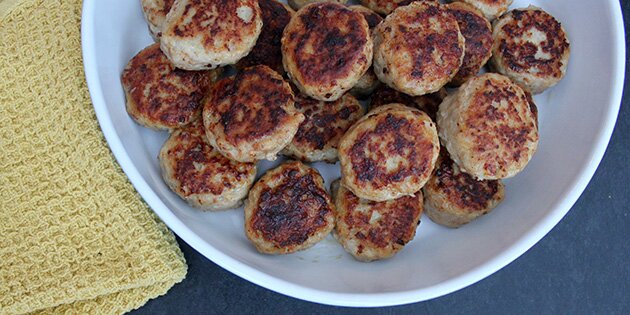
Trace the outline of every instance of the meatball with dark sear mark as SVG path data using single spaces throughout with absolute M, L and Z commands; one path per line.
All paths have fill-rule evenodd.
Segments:
M 176 67 L 188 70 L 197 70 L 212 69 L 220 66 L 234 64 L 249 53 L 254 46 L 261 31 L 263 23 L 259 6 L 257 0 L 233 0 L 229 1 L 217 0 L 176 0 L 162 25 L 162 35 L 160 40 L 161 48 Z
M 306 249 L 312 246 L 327 236 L 334 227 L 334 205 L 325 189 L 323 179 L 316 169 L 307 166 L 299 162 L 293 161 L 285 163 L 274 169 L 267 171 L 251 189 L 245 209 L 245 229 L 246 235 L 259 252 L 267 254 L 287 254 Z
M 336 225 L 333 234 L 347 252 L 353 255 L 355 259 L 366 262 L 389 258 L 397 253 L 414 238 L 423 210 L 423 195 L 421 191 L 417 192 L 414 196 L 405 196 L 395 199 L 378 202 L 359 198 L 337 180 L 331 185 L 331 189 L 335 206 L 335 219 Z
M 203 125 L 199 120 L 189 126 L 174 131 L 162 147 L 158 157 L 162 172 L 162 176 L 169 188 L 192 206 L 204 210 L 219 210 L 235 208 L 241 205 L 255 179 L 257 166 L 253 163 L 242 163 L 231 160 L 223 156 L 207 142 Z
M 436 92 L 419 96 L 411 96 L 395 90 L 385 85 L 382 85 L 377 88 L 371 98 L 369 106 L 369 111 L 380 106 L 394 103 L 398 103 L 424 111 L 435 123 L 436 119 L 436 115 L 440 104 L 447 95 L 447 91 L 443 88 Z
M 202 107 L 202 100 L 212 84 L 222 71 L 218 69 L 207 71 L 187 71 L 175 68 L 160 49 L 159 44 L 153 44 L 144 49 L 131 59 L 123 71 L 121 79 L 126 98 L 126 108 L 129 115 L 137 122 L 146 127 L 161 130 L 171 130 L 183 127 L 195 120 L 199 119 Z
M 539 8 L 532 6 L 524 9 L 516 9 L 509 12 L 495 22 L 493 34 L 494 42 L 492 53 L 491 65 L 494 70 L 509 77 L 515 82 L 528 91 L 534 94 L 538 94 L 555 85 L 565 76 L 569 62 L 570 46 L 566 32 L 560 23 L 551 15 Z
M 370 67 L 367 72 L 363 75 L 355 85 L 349 92 L 356 97 L 362 99 L 367 98 L 380 84 L 380 82 L 376 76 L 372 67 Z M 349 6 L 350 10 L 351 9 L 362 14 L 368 23 L 371 32 L 383 19 L 380 15 L 375 12 L 364 6 L 358 5 Z
M 522 88 L 503 75 L 491 73 L 486 74 L 470 79 L 454 93 L 447 96 L 440 106 L 437 119 L 440 139 L 452 158 L 461 170 L 481 180 L 502 179 L 512 177 L 524 169 L 535 153 L 539 139 L 536 107 L 531 98 Z
M 397 9 L 375 28 L 373 36 L 374 40 L 374 55 L 373 64 L 374 70 L 379 80 L 394 89 L 413 96 L 417 96 L 436 92 L 446 84 L 455 76 L 463 61 L 465 40 L 461 33 L 456 19 L 443 5 L 420 2 L 413 2 L 408 5 Z
M 468 223 L 479 217 L 488 213 L 496 207 L 504 199 L 505 191 L 503 183 L 499 180 L 478 180 L 472 176 L 461 171 L 459 167 L 452 160 L 445 149 L 442 149 L 436 167 L 432 176 L 423 188 L 424 196 L 425 212 L 432 221 L 451 228 L 456 228 Z
M 285 29 L 282 39 L 283 64 L 288 75 L 301 92 L 313 98 L 324 101 L 334 101 L 355 85 L 368 69 L 372 61 L 372 41 L 368 24 L 363 15 L 339 4 L 322 2 L 310 4 L 299 10 L 293 17 Z
M 233 77 L 227 77 L 217 82 L 206 97 L 203 112 L 203 118 L 208 139 L 211 145 L 230 159 L 243 162 L 252 162 L 263 159 L 274 160 L 277 153 L 289 143 L 297 131 L 305 116 L 294 108 L 294 96 L 289 84 L 283 80 L 281 75 L 266 66 L 254 66 L 240 71 Z
M 435 124 L 425 112 L 399 104 L 392 104 L 375 108 L 351 127 L 342 138 L 339 145 L 339 154 L 342 178 L 342 184 L 360 198 L 376 201 L 381 201 L 413 195 L 421 189 L 431 175 L 439 152 L 439 142 Z
M 361 4 L 366 7 L 380 14 L 387 15 L 389 14 L 397 8 L 403 6 L 405 6 L 415 1 L 425 2 L 430 3 L 437 4 L 439 0 L 360 0 Z

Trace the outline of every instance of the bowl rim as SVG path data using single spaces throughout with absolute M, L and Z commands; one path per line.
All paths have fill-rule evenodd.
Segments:
M 625 72 L 625 34 L 620 1 L 608 0 L 611 9 L 609 21 L 612 25 L 615 57 L 613 61 L 613 85 L 603 126 L 598 132 L 594 146 L 589 153 L 588 161 L 559 199 L 554 204 L 548 214 L 508 249 L 477 267 L 451 279 L 426 288 L 404 291 L 380 293 L 339 293 L 310 288 L 276 278 L 236 260 L 213 247 L 192 231 L 165 205 L 140 174 L 122 144 L 109 114 L 97 70 L 93 16 L 96 0 L 84 0 L 82 9 L 81 32 L 82 51 L 86 81 L 98 122 L 113 154 L 131 183 L 151 208 L 169 228 L 188 244 L 204 256 L 228 271 L 248 281 L 282 294 L 307 301 L 331 305 L 357 307 L 372 307 L 400 305 L 428 300 L 460 290 L 485 278 L 502 268 L 526 252 L 549 232 L 569 211 L 589 183 L 604 155 L 613 131 L 621 104 Z

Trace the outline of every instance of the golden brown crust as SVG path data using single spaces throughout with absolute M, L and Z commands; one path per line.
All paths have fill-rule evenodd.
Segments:
M 284 154 L 288 155 L 300 160 L 307 162 L 325 161 L 333 164 L 337 159 L 337 151 L 339 140 L 350 126 L 365 114 L 365 110 L 355 98 L 349 94 L 345 94 L 337 100 L 332 102 L 325 102 L 312 99 L 300 93 L 296 98 L 295 103 L 296 109 L 304 115 L 305 119 L 301 124 L 291 143 L 283 150 Z
M 423 188 L 427 214 L 436 223 L 450 227 L 458 227 L 486 214 L 498 205 L 504 199 L 504 186 L 500 180 L 478 180 L 470 175 L 462 172 L 449 156 L 447 150 L 443 149 L 440 154 L 436 168 L 431 178 Z
M 296 111 L 294 107 L 294 96 L 288 83 L 277 73 L 266 66 L 254 66 L 239 72 L 233 77 L 224 78 L 215 84 L 206 98 L 203 112 L 204 122 L 210 143 L 225 155 L 238 161 L 249 162 L 262 158 L 272 159 L 291 140 L 303 118 L 302 114 Z
M 460 32 L 457 21 L 442 5 L 419 2 L 415 2 L 396 10 L 377 26 L 374 32 L 374 70 L 380 80 L 396 90 L 415 96 L 436 92 L 446 84 L 457 72 L 462 62 L 464 54 L 464 38 Z
M 345 187 L 337 182 L 332 185 L 335 207 L 335 218 L 336 224 L 334 235 L 344 248 L 358 260 L 365 262 L 392 257 L 414 238 L 423 210 L 423 195 L 421 191 L 412 196 L 406 196 L 396 199 L 379 202 L 362 199 L 358 197 Z
M 405 6 L 415 1 L 418 1 L 436 4 L 439 2 L 436 0 L 360 0 L 361 4 L 374 11 L 380 14 L 387 15 L 389 14 L 397 8 L 403 6 Z
M 461 2 L 454 2 L 446 6 L 447 10 L 456 18 L 461 32 L 465 39 L 465 52 L 463 62 L 459 70 L 453 79 L 448 84 L 452 86 L 458 86 L 477 74 L 486 63 L 492 54 L 492 47 L 493 43 L 492 34 L 492 28 L 490 23 L 481 12 L 469 5 Z
M 287 162 L 278 167 L 267 172 L 254 186 L 250 192 L 247 204 L 245 208 L 245 226 L 246 234 L 260 252 L 270 254 L 285 254 L 308 248 L 318 242 L 331 232 L 334 226 L 334 206 L 324 186 L 322 178 L 316 170 L 299 162 Z
M 237 63 L 237 68 L 244 68 L 257 65 L 266 65 L 278 73 L 284 73 L 284 69 L 282 63 L 281 40 L 284 29 L 289 22 L 292 16 L 295 12 L 285 4 L 275 0 L 259 0 L 258 2 L 261 10 L 261 14 L 263 22 L 263 27 L 256 43 L 249 54 Z
M 176 0 L 163 25 L 161 44 L 162 49 L 172 62 L 178 67 L 191 70 L 211 69 L 223 65 L 235 63 L 247 54 L 253 47 L 260 33 L 262 26 L 261 12 L 257 0 L 235 0 L 231 1 L 215 0 Z
M 390 104 L 376 109 L 369 113 L 352 126 L 340 140 L 339 151 L 343 184 L 355 194 L 361 198 L 378 201 L 396 198 L 407 195 L 411 195 L 419 191 L 428 179 L 432 172 L 439 152 L 439 142 L 435 125 L 424 112 L 398 104 Z
M 535 107 L 525 92 L 508 78 L 498 74 L 488 73 L 469 80 L 454 94 L 447 97 L 440 107 L 438 115 L 438 124 L 440 128 L 440 136 L 454 161 L 466 172 L 480 179 L 499 179 L 512 177 L 526 166 L 536 150 L 539 137 L 535 113 L 531 110 Z
M 372 51 L 372 41 L 370 37 L 368 24 L 361 14 L 353 11 L 342 5 L 334 3 L 315 3 L 306 6 L 298 11 L 286 27 L 282 39 L 283 63 L 286 71 L 298 88 L 304 93 L 319 100 L 330 101 L 337 99 L 354 85 L 370 66 Z
M 256 165 L 252 163 L 241 163 L 230 160 L 219 153 L 207 142 L 203 125 L 200 121 L 196 121 L 186 128 L 177 130 L 172 133 L 161 149 L 159 157 L 163 177 L 170 188 L 182 198 L 195 207 L 207 210 L 217 210 L 238 206 L 242 198 L 246 196 L 249 188 L 253 183 L 256 173 Z
M 531 6 L 524 9 L 514 9 L 495 21 L 493 55 L 492 64 L 495 70 L 508 76 L 527 90 L 535 94 L 541 93 L 545 89 L 558 83 L 565 75 L 570 52 L 570 45 L 565 31 L 561 24 L 555 18 L 539 8 Z
M 130 116 L 140 124 L 150 128 L 169 130 L 182 127 L 199 118 L 201 110 L 201 103 L 203 98 L 212 82 L 217 78 L 220 72 L 216 70 L 195 72 L 176 69 L 162 52 L 158 44 L 153 44 L 144 49 L 129 61 L 122 74 L 122 83 L 127 99 L 127 110 Z
M 436 92 L 419 96 L 411 96 L 395 90 L 385 85 L 382 85 L 377 88 L 372 96 L 369 107 L 369 111 L 380 106 L 395 103 L 399 103 L 409 107 L 416 108 L 423 111 L 429 115 L 433 121 L 435 121 L 437 112 L 440 104 L 447 95 L 447 91 L 443 88 Z

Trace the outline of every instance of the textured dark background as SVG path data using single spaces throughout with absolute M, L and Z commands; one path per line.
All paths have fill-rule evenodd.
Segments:
M 359 309 L 325 306 L 284 296 L 250 283 L 226 271 L 202 256 L 184 242 L 178 239 L 189 265 L 189 273 L 185 280 L 171 289 L 166 295 L 151 301 L 133 314 L 182 314 L 235 313 L 239 314 L 262 313 L 376 313 L 380 314 L 401 313 L 434 313 L 465 314 L 490 313 L 513 314 L 537 312 L 559 314 L 630 314 L 630 162 L 630 93 L 624 93 L 623 102 L 615 130 L 603 160 L 591 182 L 572 209 L 556 227 L 536 245 L 515 261 L 491 276 L 457 292 L 429 301 L 394 307 L 370 309 Z M 630 0 L 621 0 L 624 16 L 630 17 Z M 625 19 L 626 30 L 630 24 L 629 20 Z M 628 92 L 628 80 L 624 89 Z M 630 78 L 628 68 L 625 76 Z

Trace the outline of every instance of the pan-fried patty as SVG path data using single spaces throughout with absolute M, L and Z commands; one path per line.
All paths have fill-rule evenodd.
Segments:
M 260 6 L 263 23 L 262 30 L 255 45 L 249 54 L 238 62 L 236 66 L 241 69 L 252 66 L 259 65 L 266 65 L 278 73 L 284 73 L 284 69 L 282 63 L 281 40 L 284 29 L 295 12 L 285 4 L 276 0 L 258 0 Z
M 373 66 L 376 74 L 380 81 L 397 90 L 410 95 L 415 96 L 436 92 L 454 77 L 462 63 L 464 55 L 464 40 L 455 17 L 447 11 L 443 5 L 420 2 L 415 2 L 397 9 L 374 29 L 374 55 Z
M 206 210 L 220 210 L 238 207 L 256 178 L 256 165 L 252 163 L 243 163 L 230 160 L 222 155 L 207 142 L 203 125 L 199 120 L 189 126 L 174 131 L 163 145 L 158 157 L 162 171 L 162 176 L 170 189 L 194 207 Z
M 392 257 L 414 238 L 423 210 L 423 195 L 421 191 L 417 192 L 414 196 L 404 196 L 396 199 L 377 202 L 359 198 L 337 180 L 331 185 L 331 189 L 335 206 L 335 229 L 332 234 L 341 243 L 345 250 L 354 256 L 357 260 L 367 262 Z
M 292 141 L 283 150 L 284 154 L 306 162 L 325 161 L 331 163 L 335 163 L 338 158 L 337 150 L 339 141 L 342 136 L 350 126 L 365 114 L 365 110 L 352 95 L 346 93 L 342 97 L 335 101 L 331 102 L 326 102 L 320 101 L 301 95 L 296 96 L 295 105 L 296 109 L 304 115 L 305 119 L 300 126 Z
M 435 123 L 436 120 L 436 116 L 439 106 L 448 93 L 444 87 L 437 92 L 420 96 L 411 96 L 395 90 L 385 85 L 382 85 L 377 88 L 372 96 L 369 107 L 369 111 L 380 106 L 394 103 L 398 103 L 421 110 L 428 114 Z
M 382 201 L 412 195 L 419 191 L 431 175 L 439 152 L 439 141 L 435 125 L 428 115 L 421 111 L 399 104 L 390 104 L 374 109 L 351 127 L 342 138 L 339 145 L 339 154 L 343 184 L 356 195 L 361 198 L 377 201 Z
M 488 213 L 497 206 L 504 198 L 505 191 L 503 183 L 499 180 L 479 180 L 461 171 L 459 167 L 451 159 L 446 150 L 442 150 L 435 170 L 432 176 L 423 188 L 426 213 L 433 222 L 452 228 L 456 228 L 468 223 L 477 218 Z
M 361 4 L 366 7 L 380 14 L 387 15 L 389 14 L 397 8 L 401 6 L 405 6 L 415 1 L 413 0 L 360 0 Z M 436 0 L 414 0 L 417 1 L 432 3 L 436 4 L 439 2 Z
M 539 8 L 532 6 L 524 9 L 516 9 L 509 12 L 495 22 L 493 34 L 494 39 L 493 54 L 491 64 L 495 70 L 507 76 L 527 90 L 534 94 L 542 93 L 546 89 L 558 83 L 566 74 L 570 53 L 570 46 L 566 32 L 560 23 L 551 15 Z
M 203 117 L 208 139 L 212 146 L 231 159 L 243 162 L 252 162 L 262 159 L 274 160 L 277 153 L 291 141 L 304 117 L 294 106 L 294 96 L 290 86 L 279 74 L 266 66 L 259 65 L 245 69 L 234 76 L 222 79 L 214 85 L 206 99 L 203 111 Z
M 221 73 L 220 69 L 194 72 L 176 69 L 162 52 L 158 44 L 154 44 L 145 48 L 129 61 L 122 73 L 122 83 L 126 98 L 126 109 L 130 116 L 138 123 L 148 128 L 169 130 L 182 127 L 199 118 L 202 107 L 201 103 L 211 84 Z
M 260 33 L 263 24 L 260 9 L 257 0 L 234 0 L 230 1 L 214 0 L 176 0 L 163 23 L 162 36 L 160 41 L 162 50 L 178 68 L 193 70 L 211 69 L 224 65 L 233 64 L 248 54 L 253 47 Z
M 539 138 L 535 106 L 523 89 L 501 74 L 487 73 L 469 80 L 454 93 L 447 96 L 439 108 L 437 120 L 440 138 L 452 158 L 462 170 L 478 179 L 499 179 L 512 177 L 525 168 L 536 150 Z
M 448 84 L 452 86 L 458 86 L 476 75 L 486 63 L 492 54 L 492 48 L 493 42 L 491 25 L 481 12 L 468 4 L 461 2 L 456 2 L 446 5 L 447 10 L 455 17 L 458 22 L 460 30 L 465 39 L 465 52 L 463 62 L 459 70 L 455 76 Z
M 152 36 L 157 42 L 160 39 L 162 31 L 162 25 L 164 21 L 174 2 L 174 0 L 141 0 L 141 2 L 143 13 L 148 24 L 149 29 Z
M 256 247 L 259 252 L 267 254 L 288 254 L 311 247 L 329 234 L 334 227 L 334 205 L 325 189 L 323 179 L 316 169 L 307 166 L 299 162 L 292 161 L 285 163 L 274 169 L 267 171 L 251 189 L 245 209 L 245 231 L 248 238 Z
M 500 16 L 507 11 L 513 0 L 455 0 L 469 4 L 473 6 L 483 13 L 488 20 L 491 21 Z
M 362 15 L 340 4 L 323 2 L 310 4 L 304 7 L 295 14 L 285 29 L 282 39 L 283 65 L 289 76 L 301 92 L 315 99 L 326 101 L 332 101 L 337 99 L 356 84 L 361 77 L 368 69 L 372 60 L 372 43 L 368 23 Z

